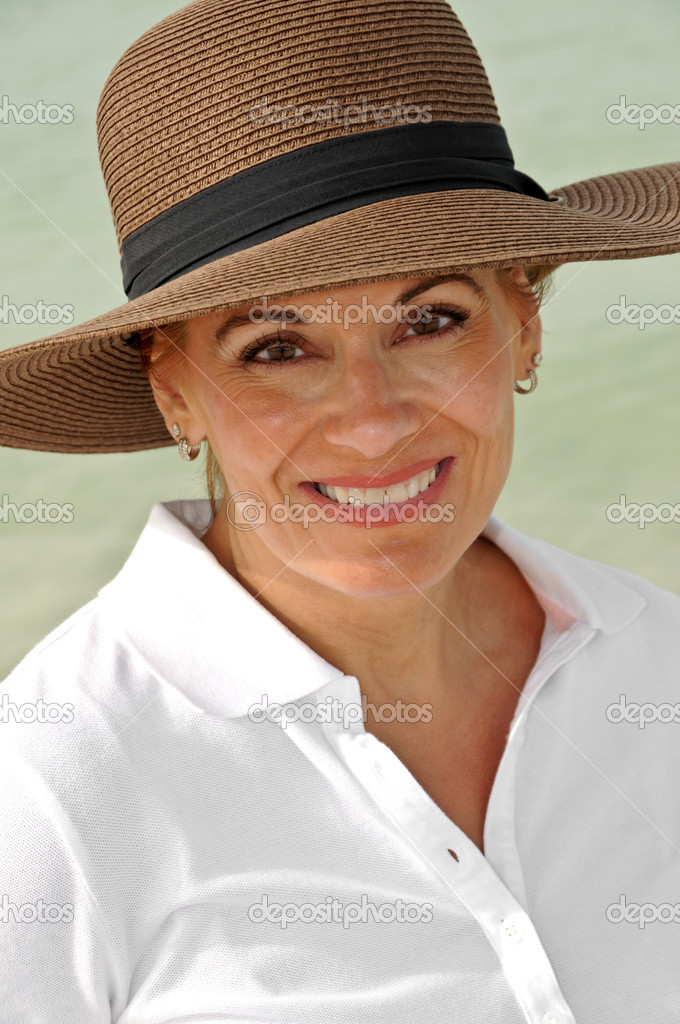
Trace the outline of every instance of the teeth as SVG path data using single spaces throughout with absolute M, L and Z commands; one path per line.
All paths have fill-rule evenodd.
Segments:
M 321 483 L 315 483 L 316 488 L 325 496 L 342 504 L 351 503 L 358 505 L 397 503 L 413 498 L 428 488 L 440 472 L 441 463 L 437 463 L 433 468 L 403 481 L 384 488 L 347 488 Z
M 408 498 L 412 499 L 419 493 L 420 489 L 420 476 L 415 476 L 410 479 L 406 484 L 406 489 Z

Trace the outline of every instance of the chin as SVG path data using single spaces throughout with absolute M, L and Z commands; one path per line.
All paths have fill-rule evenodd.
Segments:
M 444 561 L 426 560 L 416 552 L 385 552 L 389 561 L 372 548 L 373 557 L 368 560 L 364 553 L 360 558 L 347 558 L 341 562 L 328 563 L 316 562 L 311 564 L 307 573 L 323 585 L 349 595 L 366 598 L 395 598 L 420 591 L 425 591 L 440 582 L 452 568 L 455 563 L 448 559 Z M 375 540 L 378 548 L 383 548 Z

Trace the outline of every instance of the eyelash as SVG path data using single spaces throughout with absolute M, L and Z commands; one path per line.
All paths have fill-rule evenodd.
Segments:
M 304 344 L 298 344 L 289 329 L 277 329 L 275 334 L 259 338 L 249 344 L 236 356 L 242 363 L 255 363 L 259 366 L 264 366 L 269 369 L 291 363 L 300 361 L 301 357 L 294 357 L 287 359 L 275 359 L 261 360 L 254 358 L 259 352 L 279 347 L 304 349 Z M 425 334 L 411 336 L 411 340 L 418 338 L 442 337 L 459 330 L 469 318 L 470 312 L 461 308 L 448 306 L 440 303 L 436 303 L 431 306 L 433 320 L 443 316 L 455 321 L 447 327 Z M 414 325 L 406 325 L 408 330 Z

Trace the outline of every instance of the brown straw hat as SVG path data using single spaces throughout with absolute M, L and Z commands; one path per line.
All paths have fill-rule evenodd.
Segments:
M 680 251 L 680 162 L 599 176 L 546 193 L 534 180 L 516 170 L 484 67 L 460 21 L 445 0 L 196 0 L 151 28 L 124 53 L 104 85 L 97 116 L 100 158 L 118 236 L 127 302 L 105 314 L 44 339 L 0 352 L 0 445 L 66 452 L 128 451 L 174 444 L 139 366 L 139 353 L 125 341 L 140 329 L 268 299 L 392 278 L 444 274 L 473 268 L 641 257 Z

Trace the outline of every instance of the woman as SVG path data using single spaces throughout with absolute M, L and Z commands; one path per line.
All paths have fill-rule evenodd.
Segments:
M 150 30 L 124 54 L 105 85 L 98 116 L 100 154 L 119 237 L 128 304 L 85 324 L 0 356 L 3 444 L 71 451 L 133 450 L 174 441 L 185 460 L 208 448 L 212 501 L 158 504 L 123 570 L 97 597 L 33 650 L 3 685 L 13 707 L 2 750 L 3 1013 L 8 1021 L 409 1021 L 580 1022 L 673 1019 L 680 993 L 674 899 L 678 880 L 677 743 L 661 718 L 633 733 L 621 719 L 633 708 L 669 705 L 675 693 L 680 599 L 636 577 L 526 538 L 491 515 L 511 460 L 514 394 L 536 389 L 542 349 L 538 303 L 552 267 L 561 263 L 680 251 L 680 163 L 620 172 L 547 193 L 515 167 L 481 63 L 459 21 L 443 0 L 300 4 L 197 0 Z M 381 126 L 352 120 L 366 98 Z

